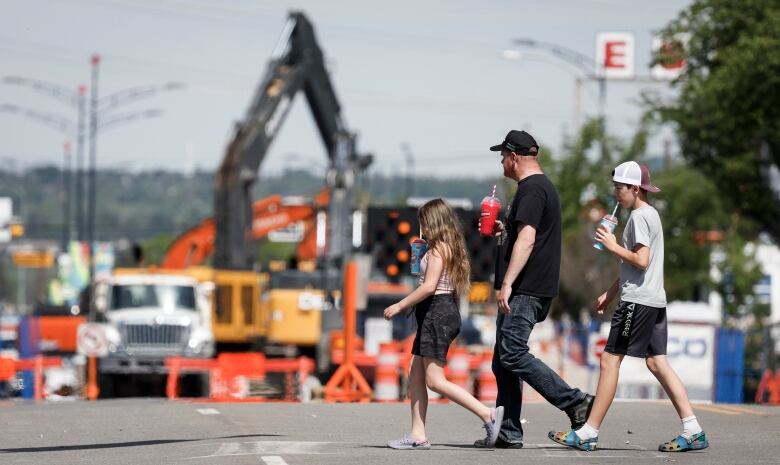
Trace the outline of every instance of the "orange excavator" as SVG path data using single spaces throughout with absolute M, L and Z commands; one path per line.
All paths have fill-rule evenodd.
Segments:
M 316 229 L 316 213 L 328 207 L 329 194 L 327 189 L 322 189 L 309 204 L 296 199 L 285 198 L 280 195 L 272 195 L 254 202 L 252 206 L 253 215 L 252 224 L 252 235 L 254 239 L 264 238 L 271 232 L 287 227 L 297 222 L 303 222 L 303 237 L 296 248 L 296 258 L 300 261 L 317 260 Z M 177 237 L 169 247 L 160 266 L 165 269 L 185 269 L 189 267 L 201 265 L 213 253 L 216 229 L 214 217 L 210 217 L 203 220 Z

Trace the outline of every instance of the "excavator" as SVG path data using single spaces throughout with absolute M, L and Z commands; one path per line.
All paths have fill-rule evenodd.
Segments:
M 327 189 L 322 189 L 311 202 L 291 201 L 277 194 L 255 201 L 252 206 L 253 217 L 252 224 L 252 237 L 256 240 L 264 238 L 273 232 L 302 222 L 302 238 L 296 248 L 295 259 L 299 261 L 313 261 L 317 259 L 316 233 L 316 213 L 327 207 L 329 197 Z M 213 254 L 216 228 L 213 216 L 200 221 L 199 223 L 178 236 L 169 246 L 161 263 L 162 268 L 172 270 L 176 269 L 180 270 L 195 266 L 200 266 Z
M 214 217 L 206 219 L 182 235 L 168 250 L 160 271 L 186 273 L 212 286 L 212 323 L 217 350 L 264 350 L 268 353 L 272 347 L 295 348 L 298 352 L 316 356 L 319 370 L 327 370 L 328 332 L 340 325 L 341 317 L 336 305 L 341 287 L 341 269 L 353 251 L 353 191 L 355 180 L 372 162 L 372 155 L 358 153 L 355 148 L 356 135 L 347 128 L 312 25 L 302 12 L 291 12 L 267 66 L 266 72 L 244 118 L 238 123 L 215 177 Z M 280 195 L 253 202 L 250 193 L 258 178 L 258 171 L 298 92 L 304 94 L 325 147 L 328 163 L 324 188 L 309 205 L 285 205 Z M 306 236 L 298 248 L 298 259 L 313 260 L 316 266 L 309 270 L 292 269 L 271 273 L 257 272 L 255 239 L 299 219 L 307 223 Z M 213 253 L 211 267 L 196 266 Z

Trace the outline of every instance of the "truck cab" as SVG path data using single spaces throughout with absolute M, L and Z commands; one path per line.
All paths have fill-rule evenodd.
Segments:
M 117 269 L 109 278 L 97 281 L 94 285 L 90 319 L 104 325 L 109 355 L 100 360 L 99 373 L 101 380 L 101 390 L 113 391 L 118 376 L 155 375 L 161 383 L 166 372 L 165 357 L 180 356 L 208 358 L 214 356 L 215 344 L 211 320 L 210 295 L 212 286 L 207 283 L 201 284 L 192 276 L 150 272 L 146 270 Z M 110 396 L 107 391 L 100 394 Z

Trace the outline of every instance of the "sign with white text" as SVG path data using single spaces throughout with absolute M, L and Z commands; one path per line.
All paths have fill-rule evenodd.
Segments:
M 670 364 L 686 387 L 691 400 L 712 401 L 715 370 L 715 327 L 711 325 L 668 323 L 667 358 Z M 628 386 L 643 387 L 645 392 L 656 392 L 660 390 L 660 384 L 647 367 L 644 358 L 625 357 L 620 369 L 619 384 Z

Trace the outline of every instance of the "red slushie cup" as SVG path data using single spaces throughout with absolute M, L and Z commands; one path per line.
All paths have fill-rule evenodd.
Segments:
M 492 236 L 495 228 L 495 224 L 498 219 L 501 207 L 500 201 L 495 196 L 491 195 L 483 199 L 481 203 L 480 228 L 480 234 L 486 236 Z

